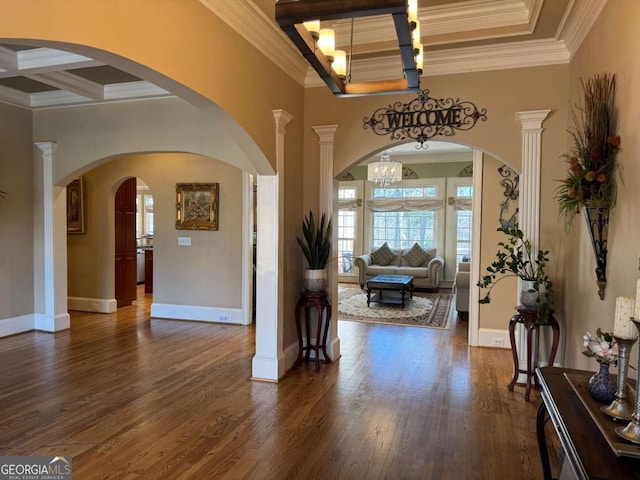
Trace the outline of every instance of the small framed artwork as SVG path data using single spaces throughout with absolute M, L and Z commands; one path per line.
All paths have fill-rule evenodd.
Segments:
M 181 230 L 218 230 L 219 200 L 219 183 L 177 183 L 176 188 L 176 229 Z
M 86 233 L 85 225 L 84 184 L 83 176 L 75 179 L 67 185 L 66 190 L 67 234 L 82 234 Z

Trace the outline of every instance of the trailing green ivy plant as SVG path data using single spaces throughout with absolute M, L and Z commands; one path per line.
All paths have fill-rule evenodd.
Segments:
M 508 236 L 507 242 L 499 242 L 495 261 L 489 265 L 477 285 L 481 288 L 488 288 L 484 296 L 478 302 L 482 304 L 488 304 L 491 300 L 491 292 L 495 285 L 503 279 L 509 277 L 517 277 L 523 280 L 533 282 L 533 286 L 528 292 L 537 294 L 536 300 L 539 306 L 538 321 L 544 321 L 548 312 L 553 309 L 553 285 L 544 270 L 549 260 L 548 256 L 549 251 L 539 250 L 534 256 L 530 241 L 526 239 L 523 232 L 517 228 L 505 228 L 501 227 L 496 230 Z

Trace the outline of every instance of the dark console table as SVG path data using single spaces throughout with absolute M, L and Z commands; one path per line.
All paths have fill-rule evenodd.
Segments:
M 537 415 L 537 434 L 544 479 L 551 480 L 552 476 L 544 427 L 546 422 L 551 419 L 559 438 L 565 457 L 562 467 L 562 479 L 570 471 L 576 479 L 618 480 L 640 479 L 640 447 L 624 442 L 615 436 L 615 426 L 625 426 L 625 422 L 617 423 L 599 410 L 601 404 L 590 398 L 586 389 L 586 381 L 593 372 L 589 372 L 551 367 L 536 369 L 536 375 L 541 387 L 542 402 Z

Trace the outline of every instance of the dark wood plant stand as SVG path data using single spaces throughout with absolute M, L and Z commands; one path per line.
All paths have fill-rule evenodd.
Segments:
M 540 326 L 550 326 L 553 331 L 553 337 L 552 346 L 548 361 L 548 366 L 553 366 L 558 347 L 560 331 L 558 323 L 553 315 L 553 312 L 549 312 L 544 323 L 537 323 L 539 310 L 530 310 L 518 305 L 515 313 L 511 318 L 509 324 L 509 333 L 514 365 L 514 375 L 508 386 L 509 391 L 513 391 L 519 375 L 522 373 L 526 374 L 526 382 L 525 399 L 529 401 L 532 379 L 534 378 L 535 388 L 539 389 L 538 379 L 534 375 L 535 370 L 538 366 Z M 515 337 L 515 328 L 518 323 L 522 324 L 526 331 L 526 346 L 527 366 L 526 370 L 520 369 L 516 342 Z
M 320 367 L 320 350 L 322 350 L 325 363 L 331 363 L 332 361 L 327 352 L 326 347 L 328 331 L 331 318 L 331 305 L 329 301 L 327 292 L 312 293 L 306 292 L 302 292 L 295 308 L 295 313 L 296 325 L 299 347 L 298 356 L 294 364 L 294 368 L 302 361 L 303 353 L 306 352 L 305 357 L 306 362 L 310 359 L 310 353 L 313 349 L 315 354 L 316 372 Z M 311 308 L 315 308 L 317 312 L 317 330 L 315 344 L 311 345 L 310 328 L 310 318 Z M 306 333 L 306 345 L 303 344 L 302 323 L 302 312 L 303 308 Z M 324 320 L 324 333 L 322 332 L 323 318 Z

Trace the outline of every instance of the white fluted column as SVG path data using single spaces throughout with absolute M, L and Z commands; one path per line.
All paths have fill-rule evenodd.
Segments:
M 516 112 L 516 120 L 522 123 L 522 167 L 520 175 L 519 216 L 519 227 L 530 241 L 535 252 L 539 244 L 540 202 L 541 147 L 542 124 L 551 110 L 538 110 L 539 111 Z
M 325 213 L 327 217 L 332 219 L 332 258 L 337 257 L 337 215 L 333 214 L 338 210 L 334 207 L 337 201 L 337 183 L 334 177 L 334 138 L 338 125 L 312 126 L 319 139 L 320 152 L 319 171 L 319 214 Z M 338 279 L 336 261 L 330 261 L 328 268 L 328 290 L 329 296 L 332 301 L 332 320 L 330 326 L 328 342 L 328 354 L 334 361 L 340 357 L 340 340 L 337 333 L 338 303 Z
M 280 239 L 284 238 L 284 144 L 287 125 L 293 117 L 284 110 L 273 110 L 276 127 L 276 175 L 271 176 L 259 175 L 257 179 L 257 236 L 256 259 L 256 353 L 252 361 L 252 375 L 253 379 L 277 380 L 283 376 L 286 370 L 283 348 L 283 315 L 284 293 L 283 280 L 284 262 L 283 245 Z
M 70 328 L 70 319 L 67 309 L 66 200 L 63 188 L 53 186 L 53 156 L 57 146 L 56 142 L 35 142 L 42 153 L 41 157 L 35 160 L 36 180 L 34 187 L 37 192 L 35 209 L 34 230 L 34 329 L 52 332 Z
M 538 251 L 539 245 L 540 211 L 541 155 L 542 124 L 551 110 L 516 112 L 516 121 L 521 121 L 522 149 L 519 201 L 518 226 L 531 243 L 533 253 Z M 518 336 L 518 358 L 520 369 L 526 370 L 527 366 L 526 351 L 526 333 L 519 323 Z M 520 374 L 518 382 L 526 382 L 526 375 Z M 541 359 L 547 358 L 541 351 Z M 520 290 L 520 282 L 519 280 L 518 293 Z

